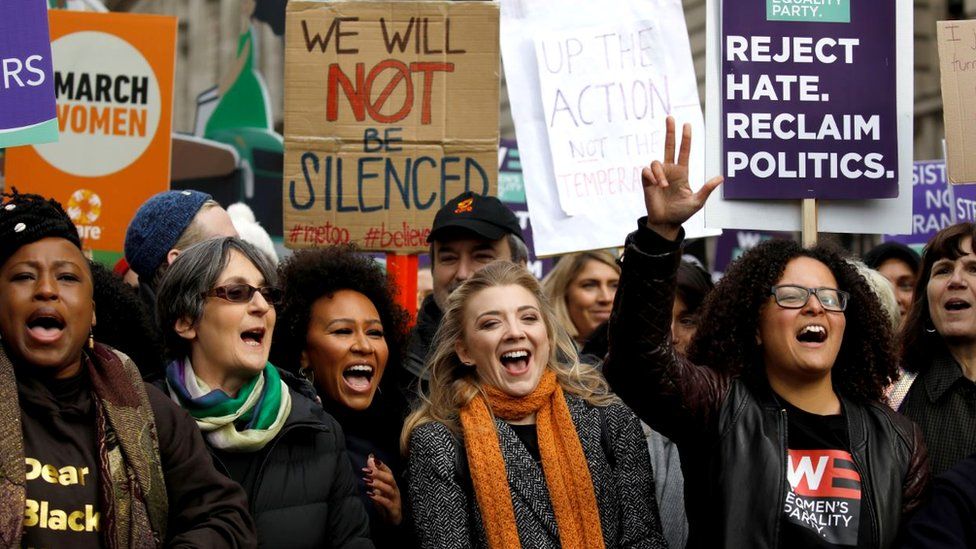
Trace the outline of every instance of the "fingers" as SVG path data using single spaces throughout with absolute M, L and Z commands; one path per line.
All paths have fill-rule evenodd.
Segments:
M 656 181 L 657 186 L 664 188 L 669 187 L 669 182 L 665 174 L 664 167 L 659 161 L 654 161 L 651 166 L 651 170 Z
M 648 166 L 643 168 L 641 174 L 643 187 L 647 187 L 656 186 L 657 183 L 652 170 L 650 166 Z
M 718 176 L 707 181 L 703 186 L 696 194 L 696 200 L 703 205 L 710 195 L 724 180 L 723 176 Z
M 379 513 L 384 519 L 387 522 L 397 525 L 402 521 L 402 513 L 401 506 L 398 500 L 394 501 L 380 494 L 374 492 L 368 495 L 378 508 Z
M 662 161 L 666 163 L 674 163 L 675 145 L 675 119 L 669 115 L 666 120 L 666 131 L 664 157 L 663 157 Z
M 691 149 L 691 125 L 687 123 L 683 125 L 682 132 L 682 137 L 680 145 L 678 160 L 678 164 L 686 167 L 688 166 Z

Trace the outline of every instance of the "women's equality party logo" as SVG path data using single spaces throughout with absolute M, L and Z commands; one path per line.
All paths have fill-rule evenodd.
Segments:
M 34 146 L 37 153 L 46 161 L 61 171 L 80 177 L 100 177 L 117 172 L 131 165 L 147 150 L 155 135 L 160 121 L 161 105 L 159 82 L 150 64 L 138 49 L 117 36 L 97 31 L 81 31 L 65 35 L 52 42 L 52 55 L 56 61 L 55 86 L 60 137 L 59 142 Z

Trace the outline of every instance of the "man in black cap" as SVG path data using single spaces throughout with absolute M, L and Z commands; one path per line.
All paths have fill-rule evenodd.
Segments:
M 526 266 L 528 253 L 517 217 L 496 197 L 484 196 L 468 191 L 450 200 L 436 213 L 429 237 L 433 293 L 425 299 L 418 313 L 416 326 L 411 334 L 404 363 L 407 379 L 401 384 L 409 392 L 418 379 L 425 381 L 428 377 L 426 362 L 431 342 L 443 315 L 442 311 L 451 292 L 481 268 L 496 260 L 506 260 Z

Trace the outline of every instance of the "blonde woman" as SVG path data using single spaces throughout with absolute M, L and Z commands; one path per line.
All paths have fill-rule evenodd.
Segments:
M 523 267 L 498 261 L 482 269 L 452 293 L 435 341 L 429 388 L 418 409 L 408 417 L 401 442 L 408 459 L 409 496 L 421 548 L 468 547 L 596 548 L 626 546 L 665 547 L 654 494 L 652 471 L 640 425 L 633 413 L 620 403 L 597 372 L 579 363 L 574 346 L 564 331 L 556 329 L 556 321 L 538 282 Z M 572 357 L 563 362 L 555 357 Z
M 608 320 L 619 280 L 620 270 L 613 255 L 605 251 L 589 251 L 563 256 L 552 271 L 547 275 L 542 284 L 543 289 L 552 304 L 556 320 L 580 346 L 587 342 L 599 326 Z

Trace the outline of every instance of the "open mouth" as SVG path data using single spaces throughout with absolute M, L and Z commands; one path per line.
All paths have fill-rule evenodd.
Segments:
M 348 387 L 357 392 L 367 392 L 371 387 L 373 378 L 375 374 L 375 369 L 372 365 L 366 364 L 355 364 L 343 369 L 342 376 L 344 381 Z
M 499 358 L 500 362 L 508 373 L 512 375 L 520 375 L 524 373 L 528 370 L 531 352 L 523 349 L 504 352 Z
M 968 309 L 973 306 L 969 303 L 960 299 L 951 299 L 945 303 L 944 308 L 948 311 L 959 311 Z
M 797 340 L 803 343 L 821 343 L 827 340 L 827 331 L 825 327 L 821 325 L 809 325 L 802 328 L 796 336 Z
M 266 330 L 263 328 L 256 328 L 241 333 L 241 338 L 247 346 L 260 347 L 263 343 Z
M 43 309 L 34 312 L 28 317 L 27 324 L 28 331 L 35 339 L 46 342 L 53 341 L 60 337 L 66 325 L 64 320 L 56 311 Z

